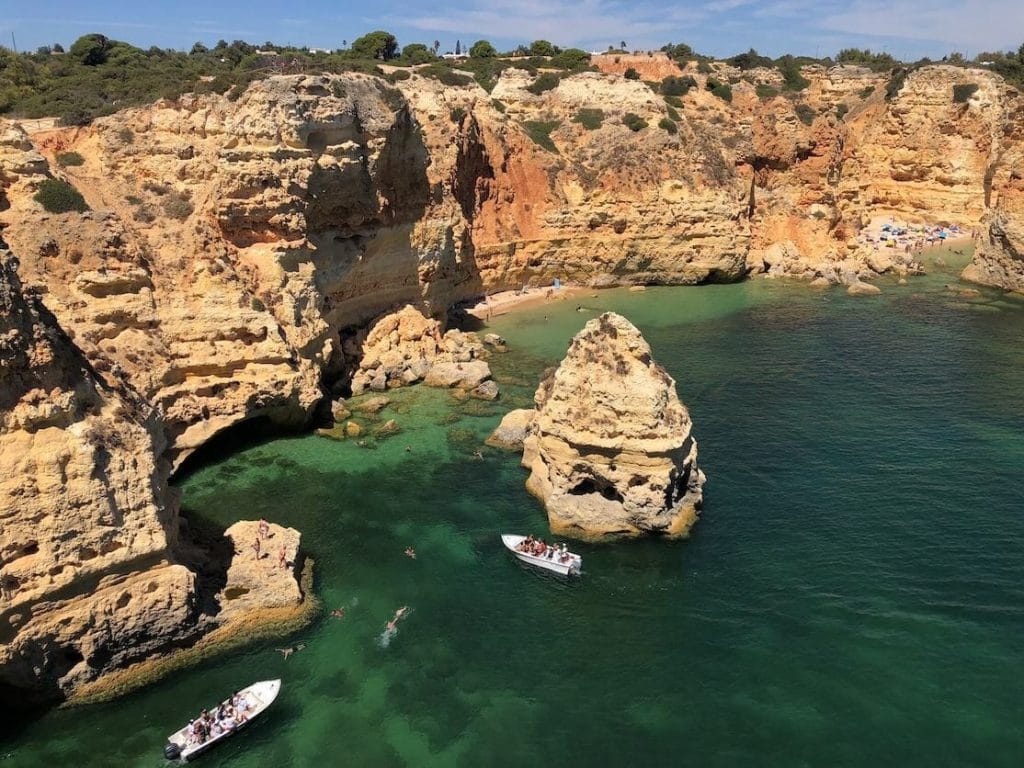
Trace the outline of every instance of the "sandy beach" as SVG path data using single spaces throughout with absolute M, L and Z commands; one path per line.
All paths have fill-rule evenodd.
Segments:
M 513 310 L 518 310 L 555 302 L 568 300 L 589 293 L 593 293 L 595 289 L 577 285 L 563 285 L 556 289 L 551 287 L 504 291 L 489 295 L 475 305 L 467 309 L 467 313 L 485 321 L 491 318 L 505 314 Z

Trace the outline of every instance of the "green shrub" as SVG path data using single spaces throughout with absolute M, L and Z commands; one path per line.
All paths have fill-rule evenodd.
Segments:
M 493 108 L 502 113 L 505 113 L 507 109 L 506 105 L 502 102 L 496 99 L 492 99 L 491 104 Z
M 674 135 L 678 133 L 678 128 L 675 122 L 665 116 L 659 122 L 659 127 L 661 128 L 670 134 Z
M 488 40 L 479 40 L 472 45 L 469 52 L 470 58 L 493 58 L 497 56 L 497 52 L 493 45 Z
M 558 150 L 551 137 L 551 133 L 560 126 L 560 121 L 530 121 L 523 123 L 527 133 L 534 142 L 548 151 L 558 154 Z
M 169 186 L 160 182 L 152 180 L 146 180 L 142 185 L 142 189 L 144 190 L 160 196 L 167 194 L 170 190 Z
M 69 152 L 57 153 L 56 160 L 58 164 L 65 167 L 72 166 L 79 166 L 83 165 L 85 161 L 81 154 L 73 151 Z
M 898 62 L 890 55 L 886 53 L 873 53 L 868 49 L 847 48 L 839 51 L 836 57 L 836 62 L 840 64 L 854 64 L 864 66 L 878 72 L 884 71 L 895 67 Z
M 402 81 L 409 80 L 412 75 L 407 69 L 397 69 L 389 75 L 389 79 L 392 83 Z
M 462 106 L 451 108 L 449 115 L 451 122 L 460 125 L 466 116 L 466 111 Z
M 262 312 L 266 311 L 266 306 L 264 302 L 259 298 L 255 296 L 251 298 L 250 305 L 251 309 L 258 312 Z
M 802 123 L 808 126 L 812 124 L 816 116 L 815 110 L 807 104 L 803 103 L 800 103 L 795 106 L 795 112 Z
M 623 124 L 635 133 L 643 130 L 648 127 L 647 121 L 634 113 L 626 113 L 622 119 Z
M 630 67 L 626 69 L 624 75 L 625 79 L 636 81 L 642 79 L 639 73 L 634 67 Z
M 530 85 L 526 89 L 535 95 L 539 95 L 549 90 L 556 88 L 561 80 L 560 75 L 553 73 L 543 73 Z
M 891 101 L 897 95 L 904 85 L 908 73 L 908 69 L 902 67 L 893 70 L 886 87 L 885 96 L 886 101 Z
M 667 106 L 666 109 L 668 118 L 678 123 L 681 119 L 679 112 L 671 106 Z
M 842 120 L 849 111 L 848 105 L 844 103 L 840 103 L 836 105 L 836 115 L 837 119 Z
M 83 212 L 90 209 L 81 194 L 72 186 L 63 180 L 49 178 L 42 181 L 33 199 L 42 205 L 45 210 L 51 213 L 63 213 L 71 211 Z
M 133 143 L 134 139 L 134 134 L 129 128 L 123 128 L 118 131 L 117 135 L 119 140 L 122 144 L 129 144 Z
M 191 215 L 194 209 L 190 201 L 181 195 L 169 196 L 164 202 L 163 207 L 164 212 L 168 217 L 179 220 L 183 220 L 187 218 Z
M 662 81 L 660 89 L 663 95 L 677 97 L 684 96 L 688 93 L 690 89 L 697 86 L 697 81 L 691 76 L 679 77 L 669 76 Z
M 432 50 L 422 43 L 414 43 L 405 46 L 402 50 L 400 58 L 402 62 L 410 65 L 415 65 L 429 63 L 437 60 L 437 56 Z
M 705 88 L 714 95 L 727 102 L 732 102 L 732 90 L 730 85 L 722 83 L 714 78 L 708 77 Z
M 678 97 L 674 96 L 664 96 L 664 101 L 671 107 L 679 108 L 683 108 L 683 104 L 682 100 Z
M 876 89 L 874 85 L 869 85 L 871 86 L 867 86 L 859 92 L 859 97 L 862 99 L 866 99 L 873 95 Z
M 417 74 L 427 78 L 435 79 L 447 86 L 454 87 L 460 87 L 468 85 L 473 80 L 469 77 L 453 71 L 449 66 L 439 63 L 424 66 L 417 70 Z
M 713 74 L 713 69 L 708 62 L 704 61 L 698 62 L 697 70 L 699 74 L 708 75 Z
M 571 121 L 581 125 L 587 130 L 595 130 L 600 128 L 603 122 L 605 116 L 602 109 L 581 108 Z
M 143 202 L 143 200 L 137 196 L 133 195 L 126 196 L 126 202 L 132 205 L 141 205 Z
M 958 84 L 953 87 L 953 99 L 954 103 L 961 104 L 966 103 L 974 94 L 979 89 L 979 85 L 975 83 L 969 83 L 967 84 Z
M 591 60 L 590 54 L 578 48 L 570 48 L 561 51 L 552 57 L 550 61 L 550 66 L 574 72 L 582 71 L 588 68 Z
M 763 101 L 772 99 L 779 95 L 779 90 L 767 84 L 758 84 L 756 87 L 756 93 L 759 99 Z
M 808 80 L 803 77 L 800 65 L 790 54 L 779 58 L 777 65 L 779 70 L 783 76 L 784 82 L 783 89 L 792 92 L 798 92 L 807 88 L 810 84 Z

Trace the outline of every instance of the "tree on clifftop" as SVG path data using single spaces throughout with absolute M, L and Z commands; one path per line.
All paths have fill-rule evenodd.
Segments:
M 93 33 L 78 38 L 71 47 L 70 54 L 88 66 L 96 66 L 105 63 L 112 46 L 111 41 L 104 35 Z
M 397 39 L 390 33 L 382 30 L 378 30 L 362 36 L 353 41 L 351 48 L 352 53 L 361 58 L 379 59 L 387 61 L 397 57 L 398 45 Z
M 436 60 L 436 53 L 424 44 L 420 43 L 413 43 L 403 47 L 401 58 L 406 62 L 410 64 L 419 64 L 428 63 Z
M 531 43 L 529 50 L 530 55 L 537 56 L 552 56 L 556 53 L 553 44 L 546 40 L 536 40 Z
M 496 58 L 497 52 L 493 45 L 488 40 L 479 40 L 470 47 L 469 56 L 472 58 Z

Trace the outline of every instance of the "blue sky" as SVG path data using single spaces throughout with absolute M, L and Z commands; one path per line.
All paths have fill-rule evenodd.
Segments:
M 97 0 L 91 3 L 63 0 L 0 0 L 0 44 L 10 46 L 12 31 L 21 50 L 59 41 L 66 46 L 82 34 L 94 31 L 144 47 L 154 45 L 188 49 L 196 40 L 211 44 L 220 38 L 335 48 L 369 30 L 381 28 L 394 32 L 402 44 L 439 40 L 447 51 L 459 39 L 465 44 L 485 37 L 503 49 L 541 37 L 562 45 L 602 50 L 625 39 L 630 48 L 656 48 L 667 42 L 687 42 L 697 50 L 722 57 L 752 48 L 773 56 L 787 52 L 825 56 L 849 45 L 884 50 L 906 59 L 941 56 L 956 49 L 970 55 L 985 50 L 1016 49 L 1024 40 L 1024 0 L 691 0 L 672 2 L 629 0 L 439 0 L 431 2 L 328 0 L 220 0 L 161 2 L 142 0 Z

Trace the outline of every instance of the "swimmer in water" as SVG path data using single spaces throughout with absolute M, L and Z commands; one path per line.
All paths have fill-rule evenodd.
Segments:
M 415 550 L 411 547 L 407 547 L 404 552 L 405 555 L 411 559 L 416 559 L 416 554 Z
M 338 608 L 333 610 L 332 610 L 330 615 L 335 618 L 344 618 L 345 613 L 343 608 Z

